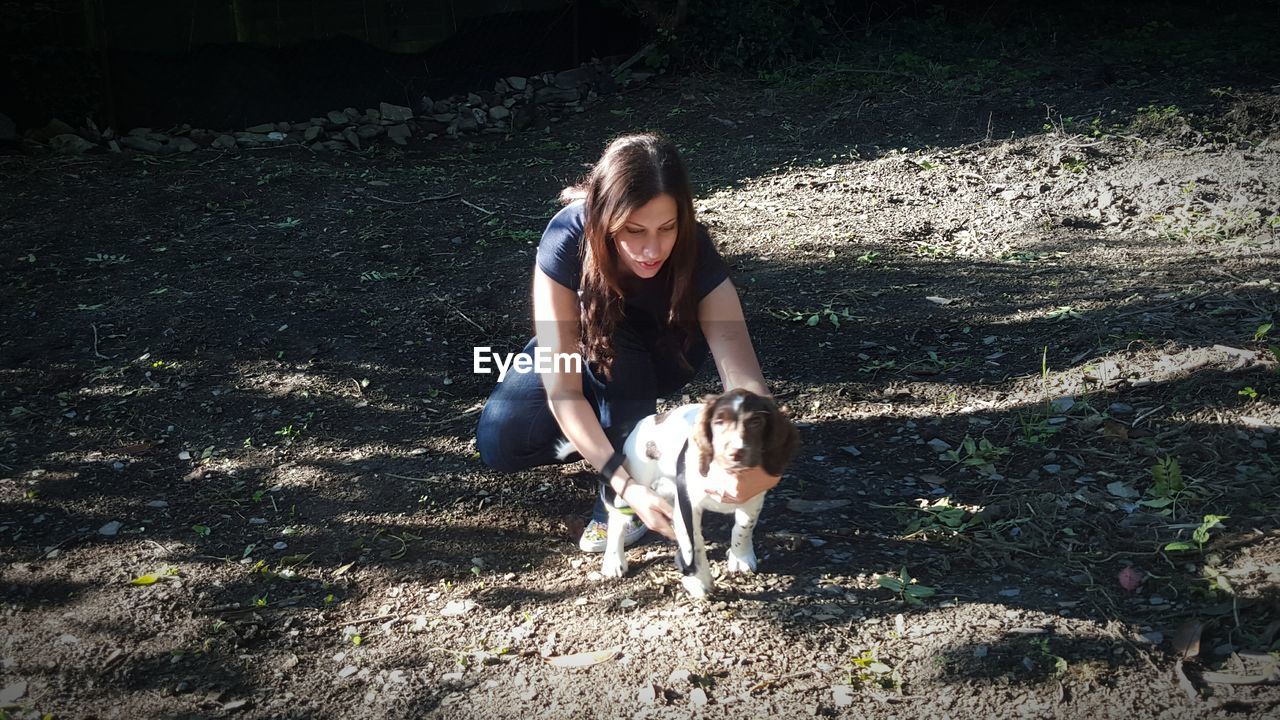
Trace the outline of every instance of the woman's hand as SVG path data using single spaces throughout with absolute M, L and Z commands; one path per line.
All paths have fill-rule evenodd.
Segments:
M 668 502 L 645 486 L 632 482 L 627 487 L 622 499 L 633 509 L 644 524 L 651 530 L 659 533 L 670 539 L 676 539 L 672 525 L 673 508 Z
M 739 504 L 773 488 L 780 482 L 781 477 L 770 475 L 761 467 L 755 467 L 736 473 L 715 473 L 708 480 L 705 492 L 720 503 Z

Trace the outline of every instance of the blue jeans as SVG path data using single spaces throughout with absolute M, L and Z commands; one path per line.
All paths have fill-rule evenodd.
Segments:
M 700 335 L 685 354 L 689 367 L 683 367 L 668 354 L 656 352 L 642 340 L 640 334 L 623 327 L 613 337 L 615 352 L 610 378 L 606 383 L 593 363 L 583 363 L 582 390 L 615 449 L 621 450 L 628 434 L 641 419 L 656 412 L 657 399 L 683 388 L 694 376 L 709 353 L 705 342 Z M 513 366 L 489 397 L 481 413 L 477 430 L 477 446 L 482 462 L 496 471 L 513 472 L 546 465 L 561 464 L 581 459 L 577 452 L 563 461 L 555 456 L 555 444 L 564 436 L 550 409 L 545 388 L 536 372 L 517 373 Z M 604 523 L 607 519 L 607 512 L 601 500 L 597 499 L 592 518 Z M 537 338 L 530 340 L 521 352 L 533 358 Z

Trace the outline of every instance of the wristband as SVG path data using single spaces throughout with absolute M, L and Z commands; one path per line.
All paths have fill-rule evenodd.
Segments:
M 625 460 L 625 455 L 621 452 L 615 451 L 600 471 L 601 480 L 607 485 L 618 468 L 622 466 Z

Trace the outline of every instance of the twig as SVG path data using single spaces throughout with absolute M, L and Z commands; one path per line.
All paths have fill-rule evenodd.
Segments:
M 435 479 L 414 477 L 396 474 L 395 473 L 383 472 L 382 474 L 388 477 L 398 479 L 421 482 L 432 483 L 439 483 L 444 481 Z
M 458 197 L 460 193 L 455 192 L 449 194 L 427 197 L 422 197 L 416 200 L 410 201 L 402 201 L 383 198 L 371 195 L 365 196 L 371 199 L 391 204 L 408 205 L 412 205 L 424 202 L 437 201 Z
M 397 619 L 401 617 L 399 614 L 391 613 L 393 614 L 386 614 L 337 623 L 332 627 L 342 627 L 389 619 Z
M 1132 424 L 1132 427 L 1136 427 L 1144 419 L 1166 407 L 1165 405 L 1161 405 L 1145 412 L 1136 418 Z
M 472 203 L 463 198 L 461 201 L 462 203 L 479 211 L 488 215 L 495 215 L 494 211 L 488 210 Z
M 487 332 L 485 329 L 467 316 L 460 310 L 455 307 L 454 310 L 466 320 L 482 332 Z
M 98 358 L 103 359 L 111 359 L 106 356 L 101 354 L 98 350 L 99 340 L 96 324 L 91 324 L 91 329 L 92 327 L 94 337 L 93 346 L 94 355 Z
M 1208 295 L 1213 291 L 1207 291 L 1190 298 L 1184 298 L 1153 307 L 1132 311 L 1112 316 L 1107 320 L 1113 320 L 1125 317 L 1147 313 L 1188 302 L 1193 302 Z

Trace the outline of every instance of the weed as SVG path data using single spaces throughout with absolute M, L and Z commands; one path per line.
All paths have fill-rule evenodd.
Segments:
M 1205 514 L 1202 522 L 1193 532 L 1191 542 L 1183 541 L 1175 541 L 1168 543 L 1163 547 L 1165 551 L 1173 552 L 1195 550 L 1202 553 L 1204 545 L 1209 541 L 1210 537 L 1209 531 L 1221 525 L 1222 520 L 1228 519 L 1228 516 L 1221 516 L 1210 514 Z
M 921 512 L 907 524 L 905 537 L 909 538 L 918 534 L 926 538 L 942 536 L 951 537 L 961 535 L 985 522 L 977 515 L 978 508 L 974 506 L 965 506 L 953 505 L 949 498 L 943 497 L 932 501 L 922 498 L 917 501 Z
M 915 606 L 923 605 L 923 599 L 936 595 L 936 589 L 931 587 L 918 584 L 917 579 L 912 577 L 904 565 L 897 575 L 888 574 L 879 576 L 877 580 L 880 587 L 887 589 L 897 594 L 900 600 L 907 604 Z
M 1048 419 L 1038 414 L 1027 414 L 1019 413 L 1018 418 L 1021 431 L 1019 443 L 1026 447 L 1042 447 L 1051 438 L 1061 430 L 1063 426 L 1050 424 Z
M 856 263 L 859 265 L 869 267 L 875 265 L 880 256 L 879 252 L 871 251 L 861 255 L 856 258 Z
M 95 255 L 85 258 L 86 262 L 100 264 L 104 266 L 127 264 L 133 262 L 127 255 L 119 254 L 121 255 L 112 254 L 96 253 Z
M 1082 314 L 1076 310 L 1073 306 L 1059 306 L 1047 313 L 1046 319 L 1051 322 L 1060 322 L 1066 320 L 1078 320 L 1083 318 Z
M 1254 333 L 1253 338 L 1254 342 L 1260 342 L 1264 340 L 1272 329 L 1274 323 L 1268 322 L 1258 326 Z
M 812 311 L 798 311 L 790 310 L 770 311 L 774 316 L 780 319 L 791 321 L 803 322 L 808 326 L 813 327 L 818 326 L 823 319 L 829 321 L 835 328 L 840 329 L 840 320 L 858 320 L 856 316 L 852 315 L 847 307 L 839 309 L 835 308 L 832 303 L 824 303 L 820 309 Z
M 1011 453 L 1010 449 L 995 445 L 985 438 L 976 441 L 970 436 L 966 435 L 959 448 L 950 450 L 945 453 L 946 458 L 957 464 L 972 468 L 984 475 L 990 475 L 995 473 L 995 462 Z
M 1139 505 L 1155 510 L 1163 516 L 1174 516 L 1177 512 L 1179 502 L 1186 497 L 1193 497 L 1196 492 L 1187 486 L 1176 458 L 1169 456 L 1157 460 L 1151 470 L 1152 484 L 1146 491 L 1147 498 L 1139 501 Z
M 900 687 L 902 682 L 901 675 L 898 670 L 879 659 L 875 650 L 865 650 L 858 656 L 851 659 L 847 668 L 849 685 L 872 685 L 887 689 L 896 689 Z
M 1253 401 L 1257 399 L 1258 395 L 1257 391 L 1251 386 L 1246 386 L 1238 391 L 1238 395 L 1246 398 L 1250 401 Z
M 1030 639 L 1030 643 L 1035 652 L 1033 656 L 1028 657 L 1031 667 L 1047 667 L 1052 666 L 1054 677 L 1060 677 L 1068 671 L 1068 663 L 1064 658 L 1053 653 L 1049 646 L 1049 637 L 1034 637 Z
M 300 226 L 303 220 L 291 217 L 287 217 L 283 220 L 275 223 L 272 226 L 277 229 L 284 230 L 289 230 L 294 229 Z

